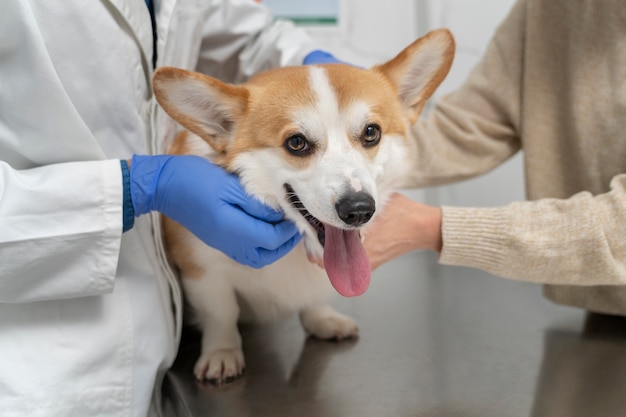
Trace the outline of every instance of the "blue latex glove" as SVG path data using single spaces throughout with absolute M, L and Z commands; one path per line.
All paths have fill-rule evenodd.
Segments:
M 322 64 L 332 64 L 336 63 L 343 64 L 347 64 L 344 62 L 339 60 L 328 52 L 320 50 L 315 50 L 306 55 L 303 61 L 303 65 Z
M 283 220 L 283 214 L 268 207 L 245 192 L 237 177 L 205 159 L 197 156 L 172 156 L 168 155 L 146 156 L 134 155 L 130 168 L 130 191 L 136 216 L 155 210 L 180 223 L 208 245 L 220 251 L 240 263 L 256 268 L 265 266 L 279 259 L 289 252 L 300 241 L 301 236 L 293 222 Z

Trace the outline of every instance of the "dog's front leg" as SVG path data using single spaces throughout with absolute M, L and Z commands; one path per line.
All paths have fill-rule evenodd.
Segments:
M 208 380 L 213 383 L 220 384 L 227 383 L 240 376 L 245 368 L 245 363 L 240 336 L 237 325 L 239 314 L 239 308 L 234 289 L 226 279 L 222 280 L 210 277 L 183 279 L 186 296 L 193 308 L 195 319 L 202 332 L 202 343 L 201 354 L 194 367 L 194 375 L 199 380 Z
M 320 339 L 329 339 L 340 340 L 358 337 L 359 330 L 357 324 L 353 319 L 338 312 L 334 308 L 329 305 L 318 305 L 304 309 L 300 313 L 300 320 L 305 330 L 310 334 Z

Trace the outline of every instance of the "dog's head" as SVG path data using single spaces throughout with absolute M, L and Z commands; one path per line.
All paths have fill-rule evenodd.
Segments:
M 341 64 L 289 67 L 263 72 L 242 85 L 232 85 L 194 72 L 164 67 L 154 72 L 153 83 L 156 98 L 167 113 L 186 128 L 210 144 L 216 153 L 215 161 L 239 176 L 247 191 L 272 206 L 281 208 L 287 217 L 296 223 L 305 236 L 304 240 L 310 259 L 322 259 L 333 286 L 343 295 L 358 295 L 366 290 L 370 277 L 369 261 L 361 243 L 360 229 L 367 225 L 380 209 L 392 191 L 401 183 L 409 168 L 408 153 L 408 129 L 417 119 L 428 99 L 446 76 L 454 56 L 454 40 L 448 30 L 436 30 L 415 41 L 390 61 L 368 70 Z

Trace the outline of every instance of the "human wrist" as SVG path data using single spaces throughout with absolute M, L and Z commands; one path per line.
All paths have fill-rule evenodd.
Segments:
M 439 253 L 441 252 L 443 244 L 442 239 L 442 232 L 441 228 L 442 224 L 442 211 L 440 207 L 426 206 L 427 215 L 423 216 L 422 221 L 423 222 L 421 230 L 425 232 L 426 237 L 425 248 L 434 252 Z
M 434 252 L 440 252 L 442 247 L 441 228 L 441 208 L 423 204 L 404 197 L 403 200 L 403 213 L 399 214 L 400 218 L 404 219 L 405 224 L 401 232 L 406 236 L 403 240 L 399 235 L 398 240 L 404 243 L 405 247 L 404 252 L 416 250 L 430 250 Z
M 160 176 L 166 164 L 174 156 L 168 155 L 156 155 L 152 156 L 142 155 L 133 155 L 130 165 L 130 191 L 134 212 L 136 217 L 154 210 L 158 210 L 158 205 L 157 196 Z

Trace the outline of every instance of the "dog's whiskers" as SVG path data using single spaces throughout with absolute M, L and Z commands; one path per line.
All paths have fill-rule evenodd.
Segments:
M 306 208 L 298 196 L 288 183 L 284 185 L 286 193 L 286 197 L 291 206 L 298 211 L 317 233 L 318 239 L 323 246 L 325 239 L 324 233 L 325 229 L 324 223 L 312 215 Z

